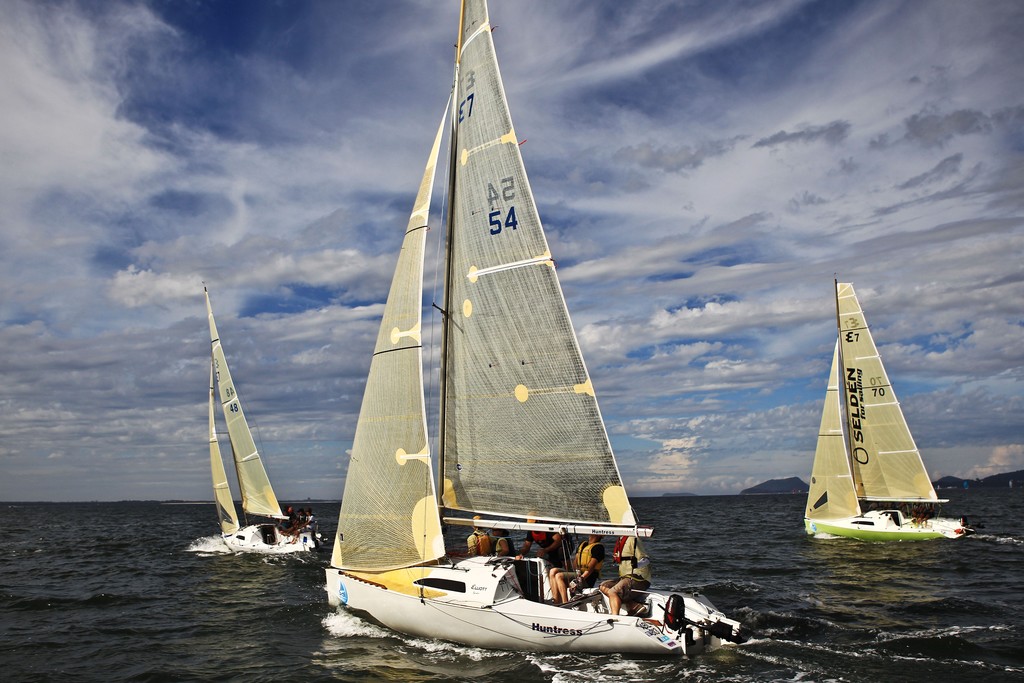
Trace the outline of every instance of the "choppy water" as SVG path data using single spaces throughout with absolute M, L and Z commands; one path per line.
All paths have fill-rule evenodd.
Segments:
M 492 681 L 839 681 L 1024 681 L 1024 489 L 955 491 L 947 510 L 985 524 L 976 536 L 949 542 L 877 544 L 807 538 L 800 523 L 804 496 L 706 497 L 634 500 L 641 521 L 656 525 L 657 533 L 648 545 L 654 556 L 654 587 L 701 590 L 729 615 L 740 618 L 756 635 L 752 641 L 686 661 L 586 655 L 548 655 L 495 652 L 402 636 L 328 607 L 323 589 L 326 554 L 269 558 L 225 553 L 217 545 L 213 505 L 111 504 L 3 504 L 0 509 L 0 675 L 7 681 L 63 680 L 142 681 L 181 680 L 310 681 L 327 680 L 450 681 L 486 677 Z M 338 506 L 321 504 L 316 511 L 332 533 Z

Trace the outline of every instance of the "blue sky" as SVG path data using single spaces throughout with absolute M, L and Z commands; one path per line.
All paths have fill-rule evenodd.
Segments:
M 627 487 L 634 496 L 668 492 L 733 493 L 766 479 L 809 475 L 834 337 L 833 275 L 854 283 L 931 475 L 978 476 L 1024 468 L 1024 268 L 1024 8 L 1018 2 L 878 1 L 522 2 L 491 2 L 491 20 L 513 119 L 576 328 Z M 228 359 L 280 498 L 338 498 L 372 347 L 402 232 L 450 85 L 458 9 L 455 0 L 319 2 L 83 2 L 0 0 L 0 284 L 0 500 L 113 500 L 129 498 L 210 498 L 205 415 L 209 346 L 201 286 L 208 283 Z M 429 298 L 434 280 L 431 257 L 425 284 Z

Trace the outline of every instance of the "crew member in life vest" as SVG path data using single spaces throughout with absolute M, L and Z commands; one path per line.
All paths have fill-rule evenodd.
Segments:
M 598 580 L 605 556 L 605 549 L 601 542 L 601 535 L 591 534 L 587 541 L 579 545 L 573 559 L 573 569 L 568 570 L 552 568 L 548 574 L 555 606 L 568 602 L 570 591 L 581 585 L 588 588 L 593 587 Z
M 538 557 L 546 558 L 551 564 L 558 568 L 564 568 L 565 564 L 562 535 L 556 532 L 540 531 L 528 531 L 521 547 L 520 552 L 516 559 L 521 559 L 528 554 L 533 544 L 537 543 L 539 548 L 537 553 Z M 535 519 L 528 519 L 527 523 L 536 523 Z
M 498 528 L 491 529 L 491 536 L 494 542 L 494 554 L 499 557 L 512 557 L 515 553 L 513 540 L 510 538 L 506 529 Z
M 608 598 L 611 615 L 618 615 L 621 607 L 625 607 L 627 614 L 631 616 L 643 616 L 647 610 L 645 592 L 650 588 L 650 558 L 644 550 L 638 538 L 625 536 L 619 538 L 613 553 L 613 559 L 619 563 L 619 579 L 604 581 L 599 588 Z
M 467 538 L 467 555 L 471 557 L 479 555 L 483 556 L 492 554 L 493 542 L 487 531 L 478 527 L 474 526 L 474 530 Z M 473 519 L 480 520 L 480 515 L 475 515 Z

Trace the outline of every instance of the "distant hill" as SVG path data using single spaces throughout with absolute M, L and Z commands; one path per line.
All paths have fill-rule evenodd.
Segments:
M 931 484 L 937 489 L 964 488 L 965 480 L 969 488 L 979 487 L 984 488 L 1008 488 L 1013 481 L 1013 487 L 1024 487 L 1024 470 L 993 475 L 980 479 L 966 480 L 956 477 L 950 476 L 943 477 Z
M 766 494 L 789 493 L 806 493 L 809 489 L 809 485 L 796 476 L 784 479 L 775 479 L 767 481 L 750 488 L 742 490 L 739 494 Z
M 696 496 L 697 494 L 685 492 L 677 492 L 675 493 L 666 493 L 662 494 L 662 497 L 679 497 L 692 496 Z
M 950 476 L 943 477 L 931 483 L 937 489 L 963 488 L 966 480 L 969 488 L 1008 488 L 1013 481 L 1013 487 L 1024 487 L 1024 469 L 1012 472 L 994 475 L 979 479 L 965 480 L 961 478 Z M 743 490 L 739 494 L 768 494 L 791 493 L 806 493 L 810 486 L 796 476 L 784 479 L 773 479 Z M 689 494 L 663 494 L 667 496 L 684 495 Z

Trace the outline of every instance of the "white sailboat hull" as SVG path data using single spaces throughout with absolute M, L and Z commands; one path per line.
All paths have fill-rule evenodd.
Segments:
M 432 597 L 420 597 L 415 590 L 403 591 L 375 582 L 364 573 L 358 575 L 329 567 L 326 588 L 330 604 L 361 613 L 394 630 L 408 635 L 450 641 L 483 648 L 521 651 L 623 653 L 665 656 L 689 656 L 723 645 L 722 636 L 741 641 L 739 623 L 728 619 L 700 594 L 683 596 L 688 623 L 671 632 L 664 624 L 668 593 L 650 592 L 646 618 L 608 614 L 607 599 L 596 590 L 589 593 L 589 599 L 570 608 L 532 600 L 515 591 L 508 591 L 504 583 L 516 575 L 510 560 L 495 563 L 493 558 L 471 558 L 455 565 L 423 568 L 424 579 L 439 586 L 446 581 L 464 586 L 466 591 L 431 591 Z M 545 570 L 549 565 L 533 559 L 529 562 Z
M 919 522 L 905 518 L 899 510 L 875 510 L 859 515 L 836 519 L 817 519 L 805 518 L 805 528 L 808 534 L 815 535 L 823 534 L 854 538 L 867 541 L 924 540 L 943 538 L 960 538 L 975 532 L 961 519 L 936 517 Z
M 301 531 L 293 544 L 292 537 L 288 537 L 279 532 L 274 524 L 261 524 L 244 527 L 231 534 L 222 534 L 222 539 L 229 549 L 236 552 L 250 552 L 268 554 L 288 554 L 313 550 L 317 544 L 313 538 L 313 532 L 307 530 Z

